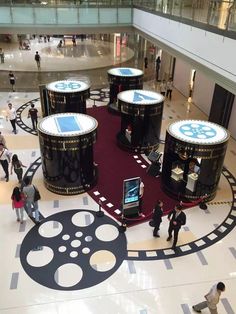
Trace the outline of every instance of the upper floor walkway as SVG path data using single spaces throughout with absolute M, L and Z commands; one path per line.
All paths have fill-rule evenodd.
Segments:
M 0 0 L 0 30 L 2 34 L 8 30 L 8 33 L 25 32 L 28 28 L 32 32 L 47 27 L 55 34 L 61 34 L 63 28 L 68 33 L 74 33 L 76 25 L 84 28 L 93 29 L 97 27 L 105 27 L 107 32 L 112 31 L 112 27 L 131 27 L 133 24 L 133 8 L 137 8 L 174 20 L 200 28 L 232 38 L 236 39 L 236 0 L 221 1 L 213 0 L 68 0 Z

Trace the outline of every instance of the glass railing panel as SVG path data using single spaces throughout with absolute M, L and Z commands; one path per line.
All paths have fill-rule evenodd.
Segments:
M 235 31 L 236 31 L 236 3 L 234 3 L 234 4 L 229 10 L 228 25 L 228 30 Z
M 206 0 L 197 0 L 195 1 L 194 2 L 194 20 L 203 23 L 207 23 L 208 21 L 208 14 L 210 6 L 210 5 L 212 1 Z
M 54 8 L 47 8 L 37 7 L 37 11 L 35 15 L 35 24 L 57 24 L 56 15 L 56 9 Z
M 119 8 L 118 11 L 118 23 L 121 24 L 128 24 L 132 23 L 132 9 L 130 8 Z
M 193 19 L 193 4 L 192 0 L 182 0 L 182 5 L 181 16 L 184 18 L 189 19 Z
M 182 0 L 173 0 L 172 11 L 172 15 L 177 16 L 181 16 L 181 8 Z
M 3 24 L 7 24 L 12 23 L 11 15 L 10 10 L 10 8 L 8 7 L 0 7 L 0 23 Z
M 221 1 L 223 2 L 218 1 L 217 2 L 213 3 L 211 7 L 211 9 L 209 13 L 209 18 L 208 22 L 209 24 L 221 29 L 225 29 L 227 28 L 228 16 L 230 9 L 230 8 L 232 4 L 229 2 Z
M 99 24 L 99 21 L 98 16 L 99 16 L 98 12 L 98 8 L 93 8 L 85 9 L 87 8 L 82 8 L 80 9 L 79 10 L 79 23 L 82 24 Z
M 57 14 L 58 24 L 78 24 L 78 13 L 77 9 L 73 8 L 57 8 Z
M 34 16 L 33 7 L 12 7 L 12 23 L 17 24 L 34 24 Z
M 118 10 L 110 8 L 112 9 L 107 8 L 107 9 L 104 8 L 99 10 L 99 23 L 102 24 L 112 24 L 117 23 L 117 11 Z

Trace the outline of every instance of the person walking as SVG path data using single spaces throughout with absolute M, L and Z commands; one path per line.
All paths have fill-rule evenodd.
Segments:
M 17 221 L 21 223 L 21 224 L 23 223 L 24 215 L 24 203 L 25 199 L 24 194 L 20 191 L 19 187 L 15 187 L 13 190 L 12 197 L 11 195 L 12 205 L 12 209 L 15 210 L 17 218 Z
M 17 133 L 16 128 L 16 110 L 12 105 L 10 102 L 8 105 L 6 120 L 8 121 L 8 119 L 9 119 L 12 126 L 13 130 L 12 132 L 16 134 Z
M 38 224 L 40 223 L 39 216 L 38 204 L 38 200 L 35 199 L 36 189 L 36 187 L 35 186 L 31 184 L 31 181 L 29 177 L 25 177 L 23 181 L 24 184 L 23 191 L 24 194 L 26 199 L 25 206 L 26 211 L 30 217 L 35 219 L 35 223 Z M 34 211 L 34 215 L 33 217 L 33 213 Z
M 4 137 L 1 132 L 0 130 L 0 143 L 3 144 L 4 148 L 6 148 L 6 141 Z
M 204 301 L 195 305 L 192 307 L 195 312 L 200 313 L 202 309 L 208 308 L 211 314 L 218 314 L 217 308 L 217 304 L 218 304 L 220 299 L 221 293 L 225 291 L 225 284 L 222 282 L 218 282 L 217 284 L 213 285 L 209 292 L 205 295 L 205 297 L 206 301 Z
M 0 162 L 3 169 L 5 173 L 5 178 L 7 183 L 9 180 L 9 169 L 10 155 L 9 151 L 4 147 L 3 143 L 0 143 Z
M 144 59 L 144 64 L 146 70 L 148 67 L 148 58 L 146 56 Z
M 12 71 L 10 71 L 8 77 L 9 75 L 9 80 L 10 84 L 12 87 L 12 91 L 15 92 L 14 85 L 15 87 L 15 77 Z
M 0 55 L 1 63 L 4 63 L 5 59 L 5 55 L 3 50 L 4 49 L 0 48 Z
M 168 220 L 170 221 L 169 225 L 167 242 L 168 240 L 169 242 L 172 238 L 172 233 L 174 230 L 174 239 L 173 243 L 172 248 L 173 249 L 175 250 L 178 239 L 178 235 L 179 231 L 181 228 L 181 226 L 186 224 L 186 216 L 184 212 L 182 210 L 182 206 L 180 205 L 176 205 L 174 210 L 171 211 L 168 215 Z
M 172 79 L 170 77 L 168 81 L 167 80 L 166 88 L 167 90 L 166 97 L 170 99 L 171 101 L 172 97 L 173 83 Z
M 156 204 L 154 209 L 152 219 L 154 228 L 153 233 L 153 237 L 160 237 L 159 233 L 158 232 L 160 228 L 160 225 L 162 221 L 163 211 L 163 203 L 160 199 Z
M 167 81 L 163 80 L 160 85 L 160 92 L 165 98 L 166 92 L 166 82 Z
M 28 112 L 28 119 L 30 116 L 32 123 L 33 128 L 35 131 L 37 126 L 38 120 L 38 110 L 36 109 L 34 104 L 31 104 L 31 107 Z
M 12 175 L 13 168 L 17 176 L 18 180 L 18 181 L 21 185 L 22 181 L 23 171 L 23 167 L 26 168 L 18 158 L 18 157 L 15 153 L 12 157 L 11 166 L 10 174 Z
M 35 60 L 37 65 L 38 71 L 40 69 L 41 65 L 41 58 L 37 50 L 35 54 Z
M 160 56 L 158 56 L 155 62 L 156 64 L 156 80 L 157 82 L 159 78 L 159 74 L 161 62 Z

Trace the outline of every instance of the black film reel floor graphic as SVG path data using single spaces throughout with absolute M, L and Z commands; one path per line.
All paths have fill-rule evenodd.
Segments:
M 236 180 L 232 174 L 225 168 L 223 168 L 223 174 L 227 180 L 231 188 L 232 195 L 232 199 L 231 208 L 228 215 L 222 223 L 218 227 L 208 234 L 196 240 L 186 244 L 177 247 L 175 251 L 170 249 L 171 248 L 152 250 L 128 250 L 126 254 L 127 254 L 126 259 L 131 260 L 155 260 L 168 259 L 195 253 L 212 245 L 219 241 L 223 238 L 230 232 L 231 232 L 236 225 Z M 41 163 L 41 158 L 38 158 L 31 166 L 26 174 L 33 177 Z
M 81 209 L 64 211 L 47 217 L 40 226 L 33 227 L 28 233 L 22 242 L 20 254 L 21 263 L 25 271 L 33 280 L 46 287 L 58 290 L 77 290 L 87 288 L 95 285 L 110 277 L 120 266 L 126 256 L 127 248 L 127 244 L 125 235 L 118 232 L 118 224 L 113 220 L 107 216 L 98 218 L 95 212 Z

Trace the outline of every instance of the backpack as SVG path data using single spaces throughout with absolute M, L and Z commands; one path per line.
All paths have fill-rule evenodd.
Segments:
M 38 61 L 40 61 L 40 57 L 37 53 L 35 56 L 35 60 Z
M 41 199 L 40 193 L 39 193 L 38 189 L 34 186 L 33 185 L 35 193 L 34 194 L 34 202 L 36 202 Z

